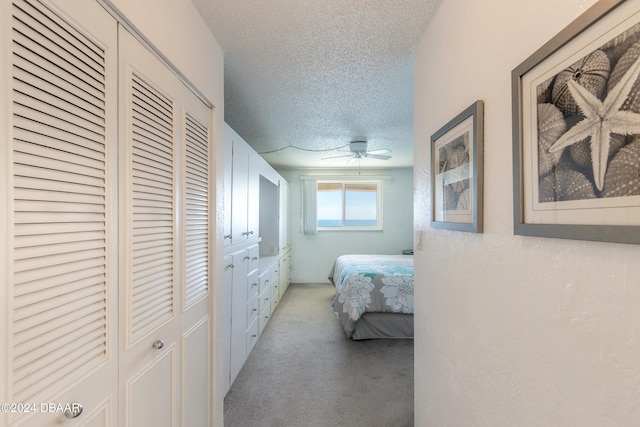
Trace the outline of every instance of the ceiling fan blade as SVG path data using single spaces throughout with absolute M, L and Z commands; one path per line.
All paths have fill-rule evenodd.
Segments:
M 366 152 L 369 154 L 390 154 L 392 150 L 385 148 L 382 149 L 378 149 L 369 151 Z
M 322 160 L 324 160 L 340 158 L 352 157 L 352 154 L 345 154 L 347 155 L 334 156 L 326 157 L 322 158 Z
M 358 157 L 356 156 L 352 156 L 347 162 L 347 164 L 349 164 L 354 163 L 357 159 L 358 161 Z
M 391 158 L 393 156 L 387 155 L 383 155 L 367 153 L 367 157 L 372 158 L 384 160 L 387 160 Z

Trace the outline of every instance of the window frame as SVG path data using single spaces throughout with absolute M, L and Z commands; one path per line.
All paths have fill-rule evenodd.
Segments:
M 317 222 L 320 220 L 318 212 L 320 208 L 320 204 L 318 201 L 316 208 L 316 223 L 318 231 L 383 231 L 383 179 L 318 179 L 316 183 L 316 192 L 321 193 L 318 189 L 320 184 L 341 184 L 342 188 L 342 226 L 321 227 Z M 376 184 L 376 225 L 345 225 L 346 205 L 346 186 L 352 184 Z

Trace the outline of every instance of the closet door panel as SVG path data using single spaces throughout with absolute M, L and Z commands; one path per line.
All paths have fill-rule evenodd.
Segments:
M 176 425 L 173 421 L 176 410 L 176 400 L 173 392 L 176 388 L 177 374 L 176 370 L 177 364 L 175 346 L 171 346 L 132 378 L 128 381 L 126 392 L 126 425 L 137 426 L 161 426 Z
M 153 425 L 158 427 L 178 425 L 178 367 L 180 363 L 179 339 L 180 333 L 178 318 L 180 308 L 180 267 L 178 233 L 178 189 L 176 183 L 179 152 L 177 148 L 180 118 L 175 94 L 179 85 L 174 75 L 165 67 L 128 32 L 120 27 L 119 31 L 120 85 L 120 183 L 120 323 L 121 343 L 120 364 L 121 404 L 121 426 Z
M 209 352 L 202 347 L 209 342 L 210 330 L 208 317 L 205 317 L 192 328 L 183 334 L 182 345 L 183 350 L 182 379 L 182 426 L 203 427 L 210 426 L 209 417 L 209 409 L 211 398 L 209 391 L 210 364 Z
M 104 412 L 102 426 L 115 421 L 115 405 L 108 405 L 116 391 L 117 363 L 116 266 L 117 234 L 113 225 L 116 206 L 113 190 L 116 180 L 116 106 L 117 84 L 116 21 L 94 2 L 76 4 L 73 10 L 63 6 L 68 2 L 55 3 L 17 0 L 5 6 L 9 12 L 2 20 L 11 29 L 10 70 L 6 74 L 10 91 L 10 156 L 5 164 L 10 178 L 9 236 L 2 240 L 10 243 L 6 293 L 2 299 L 11 317 L 7 330 L 7 381 L 1 401 L 6 402 L 34 402 L 33 410 L 26 413 L 2 414 L 3 425 L 57 425 L 65 408 L 39 404 L 49 402 L 79 403 L 84 408 L 72 425 L 88 420 L 88 414 Z M 73 15 L 84 18 L 85 26 L 78 25 Z
M 211 348 L 210 301 L 212 253 L 211 244 L 214 239 L 211 228 L 210 212 L 215 212 L 211 191 L 213 187 L 210 173 L 212 160 L 210 156 L 212 111 L 185 88 L 182 93 L 183 155 L 181 176 L 183 192 L 180 200 L 182 224 L 180 238 L 183 292 L 182 298 L 183 308 L 180 318 L 182 341 L 182 391 L 181 396 L 182 426 L 206 427 L 210 425 L 209 405 L 211 394 Z

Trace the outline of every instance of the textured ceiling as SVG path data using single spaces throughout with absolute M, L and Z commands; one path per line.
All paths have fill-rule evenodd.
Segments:
M 404 167 L 413 165 L 413 51 L 441 0 L 191 0 L 225 52 L 225 121 L 275 168 L 318 167 L 354 167 L 345 158 L 326 160 L 322 158 L 348 153 L 348 142 L 356 140 L 367 140 L 369 151 L 384 148 L 392 149 L 392 160 L 367 159 L 360 160 L 359 167 Z M 318 151 L 339 147 L 343 147 L 333 151 Z

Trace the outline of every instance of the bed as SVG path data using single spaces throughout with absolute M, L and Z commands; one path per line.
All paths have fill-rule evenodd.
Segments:
M 347 336 L 355 340 L 381 338 L 413 338 L 413 291 L 414 287 L 413 256 L 409 255 L 343 255 L 338 257 L 330 271 L 328 278 L 336 286 L 336 293 L 331 305 L 332 310 L 338 318 Z

